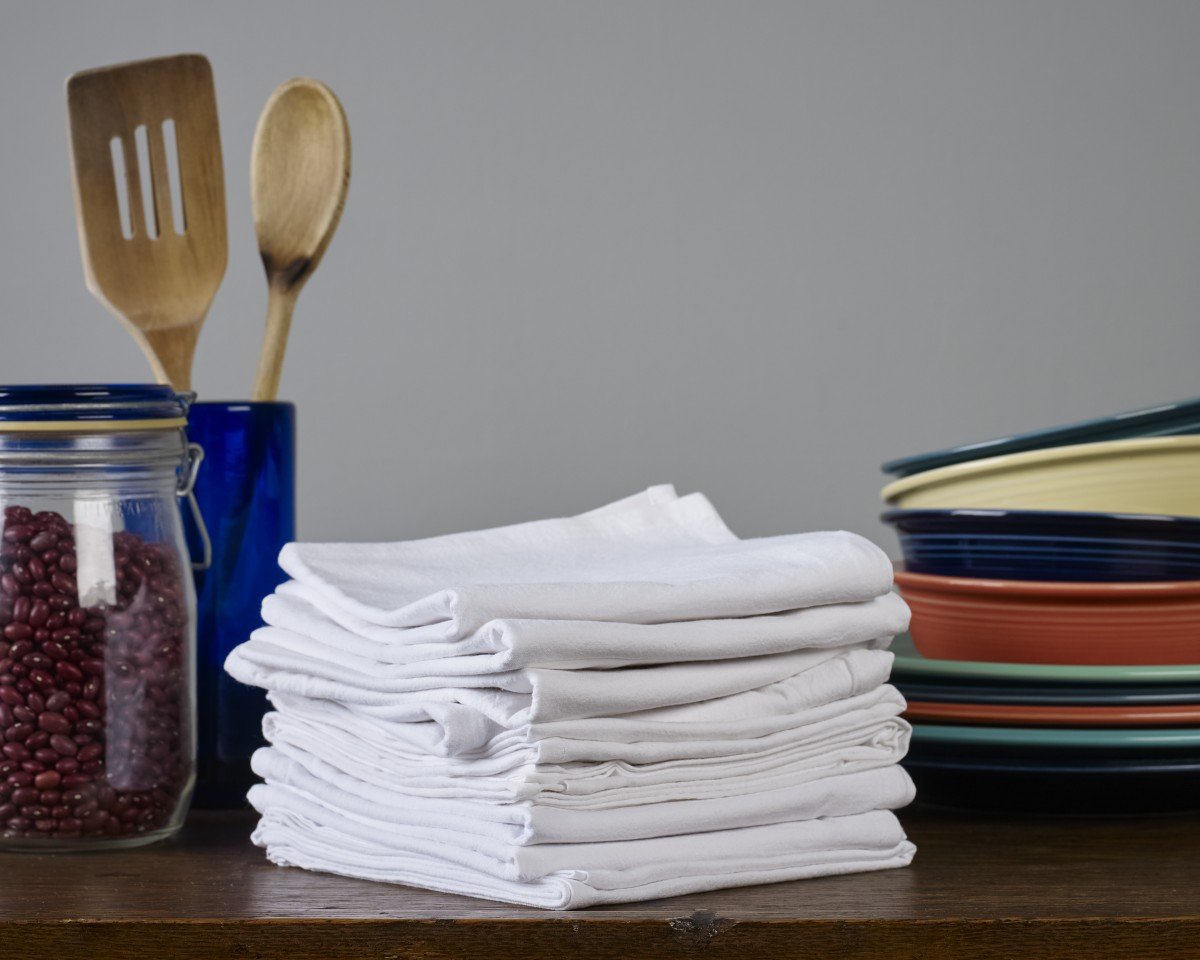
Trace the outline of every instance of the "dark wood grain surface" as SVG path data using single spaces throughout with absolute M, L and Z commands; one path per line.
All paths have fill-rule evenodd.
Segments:
M 1122 820 L 1014 820 L 914 809 L 902 817 L 920 852 L 909 869 L 713 892 L 645 903 L 553 913 L 271 866 L 248 841 L 250 814 L 196 813 L 180 838 L 155 846 L 122 852 L 61 855 L 0 854 L 0 958 L 176 958 L 356 958 L 531 957 L 628 958 L 676 956 L 838 958 L 1038 958 L 1043 957 L 1200 958 L 1200 819 Z

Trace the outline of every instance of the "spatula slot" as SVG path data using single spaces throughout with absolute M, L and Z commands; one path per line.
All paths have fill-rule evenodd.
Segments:
M 186 230 L 185 208 L 180 176 L 180 162 L 176 137 L 175 121 L 169 118 L 162 122 L 162 133 L 170 191 L 171 209 L 174 232 L 178 235 L 183 235 Z
M 146 124 L 140 124 L 135 129 L 134 134 L 140 194 L 142 201 L 145 228 L 147 237 L 153 240 L 159 238 L 159 229 L 156 212 L 159 205 L 159 200 L 152 171 L 149 143 Z
M 122 235 L 127 240 L 132 239 L 134 235 L 129 200 L 123 143 L 119 137 L 113 137 L 110 141 L 110 146 L 114 183 Z

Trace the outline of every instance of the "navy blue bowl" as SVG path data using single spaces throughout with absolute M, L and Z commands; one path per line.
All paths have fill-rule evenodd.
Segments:
M 1200 398 L 1185 400 L 1082 422 L 1008 436 L 893 460 L 883 464 L 881 469 L 884 473 L 902 477 L 944 466 L 995 456 L 1068 445 L 1125 439 L 1200 434 Z
M 1068 815 L 1138 815 L 1192 812 L 1200 809 L 1200 758 L 1188 758 L 1082 762 L 1066 759 L 1011 759 L 908 756 L 902 763 L 913 777 L 919 801 L 954 808 L 1009 813 Z
M 1013 684 L 977 684 L 912 682 L 894 677 L 892 681 L 907 700 L 943 703 L 1006 704 L 1052 706 L 1187 705 L 1200 704 L 1200 687 L 1194 684 L 1168 685 L 1110 685 L 1089 687 L 1081 684 L 1059 687 Z
M 959 510 L 892 510 L 880 517 L 898 533 L 906 570 L 916 573 L 977 578 L 1071 582 L 1137 582 L 1200 579 L 1200 518 L 1047 511 Z

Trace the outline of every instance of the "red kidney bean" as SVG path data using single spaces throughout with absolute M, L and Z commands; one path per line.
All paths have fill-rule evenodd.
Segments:
M 65 734 L 70 732 L 72 724 L 63 714 L 47 710 L 38 717 L 38 724 L 41 729 L 52 734 Z
M 34 786 L 38 789 L 44 791 L 52 790 L 59 786 L 62 779 L 61 774 L 56 771 L 50 770 L 37 775 L 34 780 Z
M 44 625 L 50 614 L 49 606 L 44 599 L 35 598 L 30 605 L 27 623 L 31 626 L 37 628 Z
M 4 740 L 11 742 L 19 742 L 24 743 L 35 730 L 34 726 L 29 723 L 18 723 L 8 728 L 4 733 Z
M 54 530 L 45 529 L 30 538 L 29 545 L 31 549 L 40 554 L 50 550 L 58 543 L 58 535 Z
M 58 754 L 66 756 L 73 756 L 77 754 L 78 750 L 78 745 L 68 737 L 62 734 L 53 734 L 50 739 L 50 747 L 54 749 Z
M 44 670 L 40 669 L 31 669 L 29 672 L 29 679 L 39 687 L 48 690 L 53 689 L 55 685 L 54 678 Z
M 11 801 L 21 807 L 33 805 L 37 803 L 39 799 L 39 793 L 34 787 L 23 787 L 13 791 L 10 798 Z
M 55 671 L 59 677 L 65 681 L 78 683 L 84 681 L 84 675 L 80 668 L 69 662 L 60 660 L 55 665 Z M 103 662 L 99 660 L 90 660 L 89 663 L 98 664 L 102 675 L 103 669 Z
M 0 751 L 10 759 L 20 762 L 29 759 L 30 755 L 28 750 L 22 744 L 9 742 L 0 747 Z

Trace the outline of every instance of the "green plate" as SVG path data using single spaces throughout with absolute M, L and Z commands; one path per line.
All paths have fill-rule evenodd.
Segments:
M 1111 666 L 1107 665 L 1063 665 L 944 660 L 925 658 L 914 648 L 910 635 L 905 634 L 896 638 L 891 648 L 896 656 L 892 674 L 899 678 L 936 677 L 953 677 L 968 681 L 1010 680 L 1055 683 L 1089 682 L 1104 683 L 1176 683 L 1200 681 L 1200 664 Z
M 1200 747 L 1200 728 L 1135 728 L 1113 729 L 1085 728 L 1035 728 L 937 725 L 931 724 L 913 724 L 913 740 L 923 744 L 958 744 L 1024 747 L 1125 747 L 1162 748 Z

